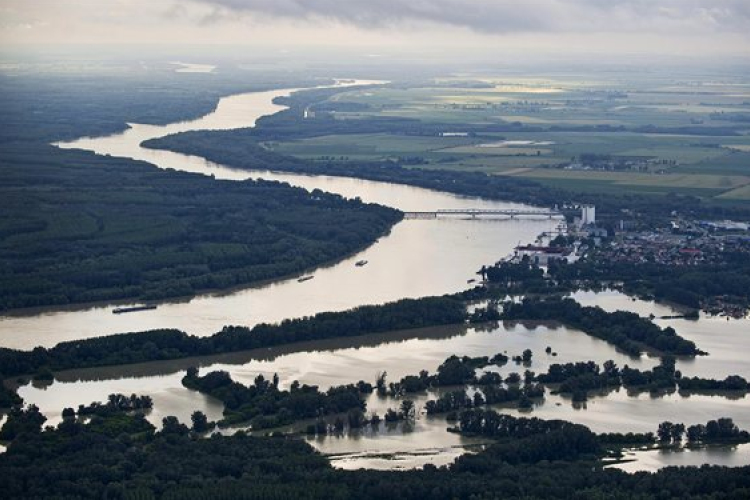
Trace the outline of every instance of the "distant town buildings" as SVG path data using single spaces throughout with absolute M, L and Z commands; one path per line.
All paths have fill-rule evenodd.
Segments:
M 580 206 L 581 213 L 581 217 L 575 217 L 573 225 L 580 231 L 585 231 L 589 230 L 596 229 L 596 210 L 594 205 L 585 204 Z
M 571 252 L 569 248 L 560 247 L 544 246 L 526 245 L 516 247 L 515 252 L 514 260 L 518 261 L 525 256 L 529 257 L 531 261 L 538 265 L 543 266 L 548 265 L 550 261 L 557 260 L 566 259 Z
M 588 225 L 595 225 L 596 221 L 595 212 L 595 205 L 581 205 L 581 223 L 583 226 Z
M 750 259 L 750 235 L 744 223 L 731 221 L 712 222 L 677 219 L 672 221 L 669 228 L 646 231 L 622 231 L 604 247 L 599 250 L 599 257 L 610 262 L 637 263 L 651 262 L 670 265 L 691 265 L 701 263 L 723 263 L 725 252 L 747 254 Z

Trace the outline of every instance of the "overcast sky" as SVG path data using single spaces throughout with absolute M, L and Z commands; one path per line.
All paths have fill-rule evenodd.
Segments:
M 7 47 L 15 45 L 120 44 L 250 44 L 290 50 L 302 46 L 321 46 L 362 47 L 364 51 L 379 47 L 385 50 L 420 50 L 444 47 L 479 47 L 489 51 L 558 54 L 642 54 L 716 57 L 750 55 L 750 0 L 355 0 L 0 0 L 0 45 Z

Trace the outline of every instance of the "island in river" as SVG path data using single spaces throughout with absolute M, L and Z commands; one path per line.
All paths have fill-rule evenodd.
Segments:
M 443 485 L 448 478 L 455 483 L 451 486 L 459 489 L 467 494 L 486 492 L 487 480 L 491 477 L 505 477 L 497 469 L 501 463 L 505 464 L 510 463 L 514 465 L 513 470 L 505 468 L 505 472 L 513 476 L 522 475 L 532 475 L 539 479 L 546 478 L 551 469 L 539 465 L 540 461 L 557 460 L 566 468 L 566 474 L 573 475 L 577 474 L 582 470 L 591 470 L 585 474 L 590 488 L 600 481 L 607 485 L 607 491 L 611 492 L 612 485 L 606 482 L 611 477 L 601 471 L 592 469 L 588 453 L 594 451 L 583 446 L 579 450 L 576 443 L 568 443 L 572 446 L 563 446 L 556 449 L 561 454 L 551 454 L 547 453 L 552 448 L 549 442 L 543 443 L 537 448 L 538 443 L 524 442 L 522 447 L 535 451 L 529 455 L 520 454 L 510 444 L 510 449 L 501 447 L 495 448 L 487 454 L 482 454 L 476 459 L 466 458 L 458 461 L 450 470 L 437 471 L 427 467 L 424 471 L 411 473 L 407 479 L 414 479 L 414 485 L 409 487 L 414 489 L 406 492 L 402 496 L 424 496 L 427 487 L 434 494 L 436 487 Z M 148 426 L 144 424 L 144 420 L 136 417 L 134 422 L 130 422 L 128 418 L 119 417 L 112 421 L 108 420 L 93 422 L 93 429 L 101 435 L 106 436 L 110 429 L 115 429 L 117 436 L 128 435 L 128 431 L 133 431 L 132 435 L 139 439 L 144 439 L 149 443 L 149 435 Z M 168 436 L 179 436 L 186 437 L 190 434 L 185 432 L 186 427 L 182 426 L 174 419 L 164 418 L 162 434 L 168 446 L 171 439 L 173 448 L 177 443 L 188 443 L 184 440 L 180 441 L 180 438 Z M 642 488 L 644 494 L 655 490 L 662 491 L 665 487 L 662 482 L 675 478 L 668 473 L 661 473 L 653 476 L 650 484 L 637 486 L 633 484 L 629 486 Z M 217 437 L 213 440 L 197 440 L 196 443 L 209 443 L 207 444 L 196 444 L 195 447 L 213 446 L 213 451 L 217 451 L 227 442 L 234 444 L 243 437 L 238 435 L 237 439 Z M 383 479 L 387 482 L 392 482 L 392 477 L 378 476 L 365 472 L 349 476 L 345 475 L 336 476 L 336 480 L 347 481 L 362 481 L 369 477 L 376 477 L 375 482 Z M 370 492 L 370 484 L 360 482 L 352 487 L 357 488 L 362 497 L 373 496 L 378 492 L 382 492 L 379 484 Z M 228 329 L 226 338 L 240 341 L 252 339 L 244 329 Z M 703 480 L 716 480 L 722 473 L 734 480 L 734 471 L 712 470 L 701 472 L 709 478 Z M 77 422 L 68 421 L 56 432 L 69 432 L 73 435 L 81 430 Z M 23 440 L 11 446 L 12 453 L 19 453 L 10 458 L 21 456 L 27 450 L 31 450 L 31 446 L 25 448 Z M 463 481 L 475 481 L 470 474 L 462 475 L 460 471 L 469 472 L 473 474 L 486 474 L 488 470 L 494 473 L 490 476 L 479 478 L 482 480 L 464 486 Z M 699 494 L 700 490 L 698 486 L 691 490 L 691 486 L 682 480 L 680 475 L 680 485 L 683 489 L 681 493 Z M 221 472 L 216 476 L 222 478 L 234 477 L 238 470 L 228 459 L 227 463 L 228 469 L 232 471 L 228 476 Z M 54 441 L 62 435 L 50 434 L 40 436 L 40 441 L 30 441 L 34 446 L 38 446 L 41 442 L 47 439 Z M 17 492 L 19 488 L 24 488 L 23 484 L 16 482 L 8 486 L 6 491 Z M 577 436 L 583 439 L 577 444 L 586 444 L 585 437 L 590 435 L 582 431 L 579 435 L 577 432 L 570 435 L 571 439 Z M 745 486 L 739 481 L 726 486 L 727 489 L 741 490 Z M 321 477 L 314 474 L 305 476 L 305 484 L 310 485 L 310 481 Z M 617 475 L 619 484 L 630 481 L 627 476 Z M 32 410 L 30 414 L 32 425 L 40 420 Z M 261 454 L 261 449 L 269 442 L 262 442 L 255 451 Z M 452 311 L 453 307 L 439 307 L 440 312 Z M 284 451 L 286 451 L 287 441 L 282 438 L 276 443 L 283 443 Z M 150 436 L 157 442 L 157 447 L 161 445 L 160 437 Z M 268 463 L 269 470 L 278 468 L 272 463 Z M 116 495 L 117 486 L 112 486 L 112 494 Z M 233 487 L 245 485 L 226 485 L 229 491 Z M 326 492 L 330 494 L 329 484 L 325 484 Z M 80 434 L 85 437 L 92 437 L 84 431 Z M 540 495 L 547 494 L 547 491 L 537 490 Z M 287 458 L 293 457 L 293 454 L 283 454 Z M 580 486 L 568 484 L 569 489 Z M 350 490 L 342 491 L 342 495 L 352 492 Z M 351 262 L 346 265 L 351 273 Z M 500 484 L 492 484 L 499 488 L 505 487 Z M 465 283 L 466 276 L 464 274 L 461 283 Z M 149 459 L 156 459 L 155 455 L 149 455 Z M 122 487 L 128 489 L 127 480 Z M 265 463 L 259 458 L 255 463 Z M 263 481 L 266 479 L 259 476 L 258 481 Z M 323 315 L 320 319 L 325 320 L 327 316 Z M 76 462 L 76 458 L 72 458 L 71 463 Z M 200 421 L 200 418 L 196 417 L 195 422 Z M 291 448 L 299 444 L 290 444 Z M 497 247 L 492 250 L 497 254 Z M 13 477 L 22 477 L 17 475 L 9 475 Z M 412 314 L 407 317 L 416 318 Z M 181 491 L 181 495 L 189 493 Z M 213 480 L 206 476 L 207 481 Z M 486 230 L 488 224 L 482 228 Z M 506 223 L 493 223 L 497 225 Z M 158 458 L 166 460 L 163 456 Z M 475 267 L 472 273 L 479 267 Z M 108 441 L 107 444 L 115 444 Z M 246 175 L 238 174 L 235 171 L 235 175 Z M 546 481 L 541 481 L 546 485 Z M 202 454 L 198 451 L 197 455 Z M 27 481 L 26 485 L 31 484 Z M 458 321 L 454 319 L 450 321 Z

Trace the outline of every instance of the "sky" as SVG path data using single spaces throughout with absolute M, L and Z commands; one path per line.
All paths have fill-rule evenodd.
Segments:
M 129 45 L 135 47 L 147 44 L 174 46 L 203 45 L 243 45 L 280 50 L 319 47 L 357 49 L 367 52 L 411 51 L 456 52 L 471 50 L 509 54 L 583 55 L 588 54 L 611 57 L 630 55 L 722 58 L 750 56 L 750 0 L 346 0 L 0 0 L 0 46 L 42 50 L 46 47 Z

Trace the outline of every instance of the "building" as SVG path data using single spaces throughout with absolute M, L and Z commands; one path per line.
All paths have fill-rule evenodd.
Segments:
M 524 256 L 528 256 L 532 262 L 542 266 L 547 266 L 551 260 L 561 260 L 566 258 L 570 253 L 570 249 L 559 247 L 552 247 L 527 245 L 525 246 L 518 246 L 515 250 L 515 257 L 519 260 Z
M 595 214 L 595 205 L 581 205 L 581 225 L 595 225 L 596 221 Z

